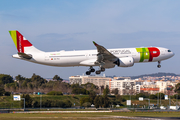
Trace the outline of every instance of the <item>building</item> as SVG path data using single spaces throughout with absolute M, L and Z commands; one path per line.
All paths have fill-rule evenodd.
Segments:
M 150 94 L 154 94 L 159 93 L 159 89 L 160 90 L 158 86 L 153 84 L 151 85 L 141 85 L 140 90 L 141 94 L 142 92 L 146 92 Z
M 70 84 L 79 84 L 79 85 L 88 83 L 92 83 L 97 86 L 99 87 L 102 86 L 106 86 L 105 82 L 110 80 L 112 79 L 104 76 L 72 76 L 70 77 L 69 78 Z
M 111 91 L 117 88 L 119 92 L 120 95 L 132 95 L 136 93 L 136 90 L 135 91 L 136 87 L 135 89 L 136 81 L 135 80 L 127 79 L 123 80 L 112 80 L 106 81 L 106 85 L 108 85 L 110 90 Z M 137 88 L 138 90 L 137 91 L 140 91 L 138 87 Z

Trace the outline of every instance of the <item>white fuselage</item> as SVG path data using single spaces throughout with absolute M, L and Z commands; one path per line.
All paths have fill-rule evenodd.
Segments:
M 18 54 L 13 55 L 14 59 L 15 58 L 21 59 L 36 63 L 45 65 L 61 67 L 80 66 L 98 66 L 93 63 L 97 60 L 97 54 L 98 54 L 97 50 L 80 50 L 76 51 L 67 51 L 51 52 L 47 52 L 29 53 L 32 55 L 32 59 L 29 60 L 19 57 Z M 159 47 L 155 47 L 158 48 L 160 53 L 158 56 L 159 57 L 153 57 L 152 61 L 149 61 L 148 55 L 149 56 L 150 52 L 139 52 L 138 53 L 137 48 L 128 48 L 114 49 L 108 49 L 108 51 L 118 58 L 131 57 L 134 59 L 134 63 L 145 62 L 155 62 L 164 60 L 169 58 L 173 56 L 175 54 L 169 50 L 165 48 Z M 153 52 L 158 52 L 156 51 L 150 51 Z M 138 48 L 138 49 L 142 49 L 140 48 Z M 143 60 L 140 59 L 144 58 L 143 59 Z

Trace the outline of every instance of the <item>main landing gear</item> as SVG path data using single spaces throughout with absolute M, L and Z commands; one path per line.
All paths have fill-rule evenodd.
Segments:
M 95 72 L 95 69 L 91 66 L 89 69 L 89 71 L 86 71 L 86 75 L 90 75 L 92 73 L 90 72 Z
M 105 71 L 105 68 L 103 67 L 100 68 L 100 70 L 98 70 L 95 72 L 95 70 L 92 66 L 89 68 L 89 71 L 86 71 L 86 75 L 90 75 L 92 71 L 93 73 L 94 71 L 96 74 L 100 74 L 100 73 Z
M 158 63 L 157 67 L 160 68 L 161 68 L 161 64 L 160 66 L 161 61 L 158 61 Z

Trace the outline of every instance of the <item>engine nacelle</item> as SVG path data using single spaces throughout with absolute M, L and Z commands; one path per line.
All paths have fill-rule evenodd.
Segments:
M 123 57 L 125 58 L 120 58 L 115 62 L 113 63 L 120 67 L 130 67 L 134 65 L 134 59 L 131 57 Z

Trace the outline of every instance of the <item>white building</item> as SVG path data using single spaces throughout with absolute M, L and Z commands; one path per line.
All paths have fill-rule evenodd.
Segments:
M 178 84 L 176 82 L 166 81 L 157 81 L 156 84 L 159 88 L 159 92 L 166 93 L 167 92 L 167 88 L 169 84 L 170 85 L 174 87 L 176 86 L 174 85 Z
M 110 81 L 112 79 L 107 77 L 101 76 L 72 76 L 70 77 L 69 78 L 70 84 L 79 84 L 79 85 L 88 83 L 92 83 L 97 86 L 100 87 L 101 86 L 105 86 L 103 87 L 107 86 L 105 84 L 106 81 Z
M 106 81 L 106 85 L 108 85 L 110 90 L 111 91 L 117 88 L 119 92 L 120 95 L 126 95 L 135 94 L 137 91 L 140 92 L 140 85 L 137 85 L 136 87 L 136 81 L 134 80 L 128 79 L 124 79 L 126 80 L 116 80 Z

